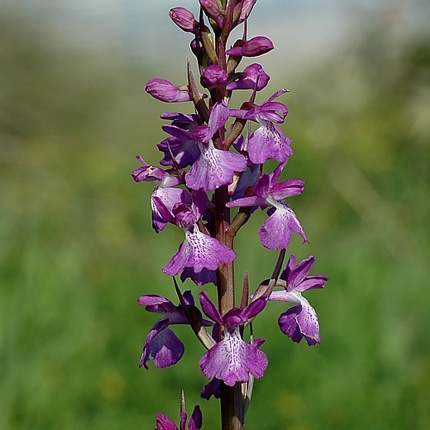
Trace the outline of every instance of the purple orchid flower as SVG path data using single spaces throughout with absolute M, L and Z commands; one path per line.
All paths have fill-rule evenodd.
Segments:
M 160 162 L 161 165 L 168 166 L 173 166 L 176 162 L 178 166 L 183 168 L 194 163 L 198 158 L 200 154 L 199 148 L 194 141 L 170 136 L 158 144 L 157 146 L 160 151 L 164 153 L 164 157 Z M 173 120 L 172 121 L 171 125 L 185 131 L 192 132 L 199 124 L 197 115 L 193 114 L 186 114 L 174 112 L 165 112 L 159 116 L 163 119 Z M 172 158 L 173 155 L 174 161 Z
M 255 184 L 253 196 L 240 198 L 227 203 L 226 207 L 243 207 L 260 206 L 264 207 L 271 206 L 268 212 L 269 218 L 265 221 L 260 229 L 259 234 L 260 241 L 266 248 L 274 250 L 287 249 L 292 234 L 296 233 L 300 234 L 305 242 L 308 241 L 303 229 L 294 212 L 282 199 L 303 193 L 303 180 L 288 180 L 277 183 L 285 164 L 279 164 L 272 174 L 263 174 Z
M 214 105 L 211 112 L 207 126 L 204 125 L 195 127 L 192 131 L 187 131 L 176 126 L 170 125 L 162 126 L 163 130 L 175 137 L 178 148 L 174 148 L 176 153 L 183 153 L 188 151 L 190 147 L 198 148 L 199 152 L 198 158 L 193 162 L 191 167 L 185 176 L 185 180 L 187 187 L 196 190 L 202 188 L 207 191 L 216 189 L 222 185 L 230 184 L 233 181 L 234 173 L 243 171 L 246 167 L 246 160 L 243 155 L 216 149 L 212 141 L 212 137 L 223 127 L 229 115 L 229 110 L 225 102 L 223 101 Z
M 270 78 L 264 71 L 261 65 L 257 63 L 253 63 L 245 68 L 242 73 L 238 73 L 235 80 L 227 85 L 226 89 L 231 91 L 238 89 L 253 89 L 251 90 L 259 91 L 266 87 L 270 79 Z
M 190 267 L 193 271 L 188 271 L 186 275 L 194 279 L 193 274 L 197 274 L 201 272 L 205 269 L 212 271 L 216 270 L 221 263 L 230 263 L 235 259 L 236 255 L 234 251 L 226 246 L 216 239 L 200 231 L 197 222 L 205 210 L 208 202 L 206 193 L 201 189 L 193 194 L 191 205 L 184 204 L 180 204 L 173 208 L 173 213 L 175 217 L 175 223 L 183 228 L 185 233 L 185 240 L 180 246 L 177 252 L 163 268 L 163 272 L 169 275 L 173 276 Z M 208 279 L 209 274 L 205 271 L 204 279 Z M 203 278 L 197 277 L 196 283 L 200 282 Z
M 167 223 L 174 223 L 175 221 L 172 211 L 174 206 L 180 203 L 187 204 L 191 204 L 191 196 L 185 189 L 173 188 L 181 183 L 180 179 L 176 176 L 170 175 L 162 169 L 158 167 L 149 165 L 141 156 L 135 157 L 141 162 L 142 166 L 132 172 L 133 179 L 137 182 L 154 182 L 157 184 L 151 196 L 152 222 L 152 226 L 157 233 L 163 230 Z
M 205 376 L 210 379 L 216 378 L 223 381 L 227 386 L 233 386 L 238 382 L 248 382 L 250 374 L 257 378 L 262 377 L 267 366 L 268 362 L 266 355 L 258 349 L 256 345 L 245 342 L 240 335 L 240 327 L 242 326 L 263 310 L 266 304 L 266 299 L 262 297 L 243 308 L 233 308 L 222 317 L 218 310 L 208 297 L 207 293 L 203 291 L 199 295 L 202 308 L 205 314 L 219 325 L 224 327 L 224 338 L 209 349 L 201 358 L 199 364 L 202 371 Z M 257 345 L 260 346 L 262 342 Z
M 171 276 L 175 276 L 187 267 L 192 267 L 195 273 L 199 273 L 205 268 L 211 270 L 216 270 L 221 263 L 230 263 L 234 260 L 236 255 L 234 251 L 224 245 L 216 239 L 200 231 L 196 223 L 185 229 L 185 240 L 179 247 L 178 251 L 164 267 L 163 272 Z M 193 278 L 192 274 L 189 275 Z
M 296 264 L 295 256 L 291 255 L 282 274 L 277 282 L 276 286 L 281 286 L 285 289 L 278 291 L 273 291 L 267 300 L 272 300 L 285 301 L 298 304 L 279 316 L 278 323 L 281 331 L 295 342 L 299 343 L 304 337 L 309 346 L 320 343 L 320 338 L 319 325 L 317 315 L 314 309 L 301 294 L 309 289 L 322 288 L 328 279 L 325 275 L 319 275 L 307 276 L 316 259 L 312 256 Z
M 270 158 L 274 159 L 280 163 L 285 163 L 293 153 L 290 147 L 291 141 L 275 123 L 283 123 L 289 109 L 282 103 L 272 101 L 276 98 L 288 90 L 282 89 L 276 92 L 265 102 L 261 106 L 253 105 L 249 110 L 241 109 L 230 109 L 230 116 L 255 121 L 260 125 L 251 135 L 248 140 L 242 140 L 248 145 L 240 150 L 247 150 L 250 160 L 255 164 L 263 164 Z
M 143 366 L 148 369 L 148 363 L 152 358 L 157 368 L 164 368 L 172 365 L 179 361 L 183 354 L 184 350 L 184 345 L 174 333 L 168 327 L 173 324 L 189 324 L 185 311 L 182 305 L 176 306 L 169 300 L 159 295 L 143 295 L 138 298 L 138 303 L 143 306 L 147 311 L 161 314 L 163 316 L 154 325 L 147 336 L 143 349 L 139 367 Z M 186 291 L 183 295 L 184 301 L 186 305 L 194 309 L 193 315 L 199 315 L 197 308 L 194 305 L 194 299 L 190 291 Z M 212 325 L 209 321 L 201 319 L 202 325 Z

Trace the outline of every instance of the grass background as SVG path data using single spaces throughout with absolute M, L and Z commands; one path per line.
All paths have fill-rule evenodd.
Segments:
M 63 48 L 53 43 L 49 26 L 40 26 L 18 10 L 14 15 L 0 14 L 0 261 L 0 429 L 15 430 L 154 428 L 154 414 L 162 412 L 177 420 L 179 391 L 185 388 L 189 411 L 196 402 L 202 404 L 205 429 L 218 428 L 218 404 L 201 400 L 197 395 L 205 381 L 196 364 L 203 351 L 184 326 L 177 331 L 187 344 L 185 356 L 174 368 L 139 370 L 140 350 L 154 319 L 136 304 L 136 298 L 143 293 L 159 293 L 175 299 L 169 280 L 160 269 L 176 250 L 183 234 L 170 227 L 159 236 L 150 229 L 149 199 L 151 186 L 132 182 L 129 174 L 137 165 L 133 155 L 140 153 L 153 164 L 160 158 L 154 145 L 163 138 L 158 115 L 167 108 L 143 93 L 147 79 L 172 72 L 116 52 Z M 293 344 L 280 333 L 275 320 L 285 307 L 276 303 L 255 322 L 256 335 L 267 338 L 263 348 L 270 362 L 264 378 L 257 382 L 248 417 L 248 428 L 303 430 L 335 429 L 430 429 L 429 239 L 430 192 L 429 144 L 430 132 L 429 74 L 430 44 L 426 34 L 394 44 L 388 23 L 377 20 L 333 58 L 284 76 L 265 66 L 272 78 L 271 89 L 287 85 L 291 91 L 285 98 L 291 111 L 283 129 L 293 140 L 295 153 L 284 172 L 286 177 L 306 180 L 305 194 L 290 200 L 311 242 L 304 246 L 294 237 L 290 251 L 302 259 L 310 254 L 318 257 L 312 273 L 324 273 L 331 279 L 324 290 L 306 294 L 318 312 L 323 342 L 316 348 Z M 256 283 L 270 273 L 276 256 L 259 246 L 257 232 L 265 216 L 258 212 L 237 239 L 237 276 L 249 269 L 251 282 Z

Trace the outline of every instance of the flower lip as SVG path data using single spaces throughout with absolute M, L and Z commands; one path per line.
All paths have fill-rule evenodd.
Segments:
M 211 347 L 201 358 L 199 364 L 202 371 L 209 379 L 215 378 L 221 380 L 227 385 L 232 386 L 238 382 L 248 382 L 250 374 L 259 379 L 263 374 L 268 363 L 266 355 L 257 348 L 262 344 L 260 339 L 257 345 L 247 343 L 242 339 L 239 328 L 263 310 L 266 304 L 266 298 L 261 297 L 245 307 L 240 307 L 232 309 L 222 316 L 205 291 L 202 291 L 199 295 L 201 306 L 205 314 L 216 322 L 224 327 L 224 338 Z
M 223 244 L 216 239 L 199 231 L 198 226 L 194 224 L 185 230 L 185 240 L 180 246 L 177 252 L 163 268 L 163 272 L 171 276 L 175 276 L 186 268 L 193 268 L 195 273 L 201 272 L 203 268 L 214 270 L 218 268 L 219 264 L 224 263 L 230 264 L 235 259 L 236 255 L 234 251 Z

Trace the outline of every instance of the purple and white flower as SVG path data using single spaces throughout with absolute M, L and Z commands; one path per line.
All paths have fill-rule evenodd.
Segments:
M 176 306 L 169 300 L 159 295 L 143 295 L 138 298 L 138 303 L 143 306 L 147 311 L 161 314 L 163 316 L 154 325 L 147 336 L 143 349 L 139 367 L 143 366 L 147 369 L 149 368 L 148 364 L 150 360 L 154 360 L 156 367 L 163 368 L 173 365 L 182 357 L 184 350 L 184 345 L 174 333 L 170 330 L 169 326 L 175 324 L 189 324 L 185 311 L 182 305 Z M 186 306 L 197 309 L 194 305 L 194 300 L 190 291 L 186 291 L 183 295 Z M 209 325 L 211 323 L 202 319 L 202 325 Z
M 274 93 L 267 101 L 260 105 L 252 105 L 247 109 L 230 109 L 230 116 L 250 120 L 257 122 L 259 126 L 246 141 L 247 146 L 240 149 L 248 151 L 250 161 L 255 164 L 263 164 L 269 159 L 274 159 L 280 163 L 285 163 L 293 153 L 290 147 L 291 141 L 275 123 L 283 123 L 289 109 L 282 103 L 272 101 L 276 98 L 288 90 L 282 89 Z
M 198 155 L 192 163 L 190 170 L 185 175 L 185 181 L 187 186 L 195 191 L 202 188 L 206 191 L 217 189 L 219 186 L 230 184 L 233 180 L 235 172 L 242 172 L 246 167 L 246 160 L 243 155 L 215 148 L 212 139 L 216 132 L 223 127 L 229 115 L 229 110 L 225 102 L 219 102 L 214 105 L 211 112 L 207 126 L 203 125 L 195 127 L 192 131 L 188 131 L 173 125 L 166 125 L 162 127 L 164 131 L 170 134 L 176 139 L 174 153 L 180 154 L 192 150 L 194 155 L 198 151 Z
M 257 181 L 254 188 L 254 195 L 237 199 L 227 203 L 226 207 L 251 207 L 253 206 L 270 207 L 268 212 L 269 218 L 265 221 L 260 229 L 259 234 L 260 241 L 266 248 L 274 250 L 287 249 L 292 234 L 296 233 L 300 234 L 305 242 L 307 242 L 307 238 L 301 225 L 294 212 L 282 199 L 303 193 L 303 188 L 304 182 L 301 180 L 286 180 L 281 182 L 277 182 L 286 163 L 280 165 L 270 174 L 263 174 Z
M 135 157 L 141 162 L 142 166 L 132 172 L 133 179 L 137 182 L 154 182 L 158 185 L 154 189 L 151 198 L 152 220 L 152 226 L 157 233 L 163 230 L 167 223 L 176 223 L 172 211 L 174 206 L 180 203 L 185 204 L 191 204 L 191 195 L 186 190 L 174 187 L 182 183 L 178 176 L 169 175 L 166 171 L 158 167 L 147 164 L 141 156 Z
M 307 276 L 316 259 L 312 256 L 296 264 L 295 256 L 291 255 L 282 274 L 277 282 L 276 286 L 283 286 L 282 290 L 272 292 L 267 300 L 273 300 L 290 302 L 296 305 L 280 315 L 278 322 L 281 331 L 298 344 L 304 337 L 309 346 L 320 343 L 320 335 L 318 319 L 316 312 L 306 299 L 301 294 L 309 289 L 322 288 L 328 279 L 325 275 L 317 275 Z
M 205 269 L 212 271 L 216 270 L 221 263 L 230 263 L 234 260 L 236 255 L 234 251 L 223 244 L 215 238 L 205 233 L 201 232 L 197 223 L 206 208 L 207 202 L 207 198 L 206 194 L 202 189 L 193 194 L 193 200 L 191 205 L 180 204 L 173 208 L 173 212 L 175 217 L 175 223 L 184 229 L 185 237 L 184 241 L 180 246 L 177 252 L 163 268 L 163 272 L 169 275 L 174 276 L 186 269 L 193 269 L 188 271 L 186 276 L 190 276 L 193 280 L 193 273 L 197 274 L 201 272 Z M 198 277 L 196 283 L 203 282 L 203 278 Z M 206 280 L 210 278 L 207 272 L 204 275 Z
M 266 304 L 266 299 L 262 298 L 258 299 L 244 308 L 234 308 L 227 312 L 225 315 L 221 316 L 218 310 L 208 297 L 207 293 L 203 291 L 199 295 L 202 308 L 205 314 L 219 325 L 224 327 L 224 335 L 223 339 L 210 348 L 201 358 L 199 364 L 202 371 L 205 376 L 210 379 L 216 378 L 223 381 L 226 385 L 231 386 L 238 382 L 248 382 L 250 373 L 255 378 L 262 377 L 267 366 L 268 362 L 266 355 L 257 347 L 263 343 L 259 340 L 258 345 L 248 343 L 242 339 L 240 332 L 240 328 L 263 310 Z
M 234 260 L 236 255 L 234 251 L 224 245 L 216 239 L 200 231 L 196 223 L 184 229 L 186 238 L 180 246 L 177 252 L 163 268 L 163 272 L 171 276 L 175 276 L 186 268 L 192 268 L 196 274 L 202 271 L 203 269 L 216 270 L 221 263 L 230 263 Z

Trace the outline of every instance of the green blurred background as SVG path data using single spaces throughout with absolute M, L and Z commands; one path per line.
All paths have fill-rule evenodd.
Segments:
M 129 174 L 137 165 L 134 155 L 141 154 L 154 165 L 160 158 L 154 145 L 164 138 L 158 114 L 177 108 L 152 101 L 143 91 L 147 79 L 157 76 L 183 83 L 189 37 L 174 28 L 167 16 L 167 9 L 180 3 L 195 11 L 194 2 L 159 2 L 160 20 L 148 2 L 95 1 L 89 5 L 58 1 L 1 1 L 0 10 L 0 430 L 99 429 L 152 429 L 155 413 L 165 413 L 177 421 L 179 389 L 185 389 L 189 411 L 198 402 L 204 411 L 204 429 L 218 429 L 218 403 L 199 399 L 198 393 L 205 381 L 196 364 L 203 351 L 186 326 L 176 330 L 186 343 L 185 357 L 176 366 L 163 370 L 138 368 L 142 343 L 156 318 L 135 304 L 139 294 L 160 293 L 174 299 L 171 282 L 160 271 L 182 240 L 182 232 L 170 227 L 158 236 L 150 228 L 149 184 L 135 184 Z M 284 171 L 286 177 L 306 180 L 306 193 L 290 201 L 311 241 L 308 246 L 293 238 L 290 251 L 302 259 L 311 254 L 318 258 L 312 273 L 323 273 L 331 278 L 325 289 L 306 294 L 320 317 L 322 345 L 311 348 L 291 343 L 278 329 L 276 319 L 286 306 L 275 304 L 255 321 L 255 334 L 267 338 L 263 348 L 270 362 L 264 378 L 257 382 L 246 428 L 275 430 L 362 429 L 430 429 L 430 289 L 429 280 L 430 148 L 430 45 L 427 1 L 351 2 L 348 7 L 337 2 L 266 1 L 258 2 L 250 23 L 250 33 L 271 36 L 277 49 L 261 59 L 272 79 L 269 92 L 286 85 L 291 92 L 284 98 L 291 110 L 283 129 L 293 140 L 295 154 Z M 257 231 L 266 216 L 259 211 L 237 239 L 237 275 L 248 269 L 254 286 L 271 272 L 276 256 L 259 245 Z

